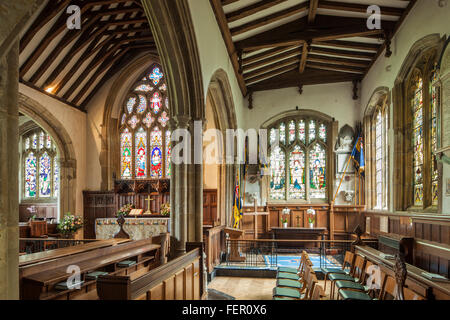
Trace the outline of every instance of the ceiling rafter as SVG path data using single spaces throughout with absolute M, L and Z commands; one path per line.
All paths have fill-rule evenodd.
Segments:
M 404 19 L 404 17 L 416 1 L 410 1 L 407 8 L 395 6 L 389 4 L 381 6 L 382 29 L 368 30 L 366 16 L 369 5 L 359 0 L 307 0 L 300 3 L 280 5 L 286 1 L 264 0 L 257 1 L 239 0 L 210 0 L 239 80 L 241 70 L 244 74 L 244 84 L 250 90 L 258 90 L 265 85 L 269 89 L 275 86 L 269 86 L 270 81 L 277 82 L 288 74 L 290 78 L 280 86 L 333 82 L 361 80 L 380 53 L 390 35 Z M 316 79 L 312 81 L 306 76 L 310 73 L 317 75 L 326 75 L 322 80 Z M 233 9 L 228 9 L 225 17 L 217 15 L 219 11 L 223 16 L 223 6 L 234 4 Z M 295 71 L 287 70 L 296 65 L 297 79 L 293 80 Z M 294 64 L 292 59 L 300 59 Z M 285 72 L 277 73 L 280 68 Z M 380 41 L 376 44 L 372 39 Z M 218 8 L 221 3 L 222 8 Z

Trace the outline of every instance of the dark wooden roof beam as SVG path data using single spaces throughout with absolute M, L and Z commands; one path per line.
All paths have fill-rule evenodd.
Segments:
M 298 48 L 294 48 L 284 52 L 255 62 L 250 64 L 246 64 L 243 68 L 244 72 L 267 65 L 278 62 L 291 57 L 296 56 L 300 57 L 299 51 Z
M 308 61 L 307 66 L 311 68 L 315 68 L 325 70 L 331 70 L 341 72 L 353 73 L 364 74 L 365 72 L 365 68 L 361 68 L 346 66 L 342 66 L 325 63 L 313 62 L 309 62 Z
M 351 66 L 363 68 L 367 68 L 369 64 L 369 61 L 350 59 L 339 58 L 314 54 L 309 54 L 308 57 L 308 61 L 311 62 L 315 62 L 333 64 L 341 65 L 346 66 Z
M 280 47 L 263 51 L 263 52 L 246 57 L 242 60 L 244 65 L 252 63 L 261 60 L 271 57 L 275 55 L 286 51 L 295 48 L 300 48 L 297 46 L 289 46 L 285 47 Z
M 314 24 L 317 13 L 318 5 L 319 0 L 309 0 L 309 6 L 308 23 L 310 24 Z
M 239 20 L 257 13 L 267 9 L 284 2 L 288 0 L 261 0 L 261 1 L 237 10 L 226 14 L 226 20 L 230 23 Z
M 244 73 L 244 78 L 247 80 L 256 76 L 274 71 L 278 69 L 283 67 L 288 66 L 295 64 L 296 65 L 300 62 L 300 58 L 298 57 L 293 57 L 279 62 L 268 65 L 253 71 L 252 72 Z
M 296 64 L 293 65 L 289 65 L 276 70 L 270 73 L 260 75 L 252 78 L 247 81 L 248 84 L 254 84 L 261 81 L 265 80 L 272 79 L 280 75 L 290 71 L 298 69 Z
M 330 1 L 320 0 L 318 6 L 319 4 L 319 9 L 325 9 L 341 11 L 352 12 L 363 13 L 367 13 L 368 4 L 347 3 L 335 1 Z M 393 16 L 400 17 L 402 14 L 404 9 L 400 8 L 392 7 L 380 6 L 381 12 L 381 16 Z
M 354 58 L 368 60 L 372 60 L 375 56 L 375 54 L 367 52 L 352 51 L 348 50 L 337 49 L 333 49 L 320 47 L 312 46 L 311 51 L 312 53 L 323 54 L 327 55 L 340 56 Z
M 352 49 L 366 51 L 375 52 L 379 49 L 380 45 L 375 44 L 358 42 L 341 40 L 331 40 L 329 41 L 313 41 L 312 44 L 320 45 L 324 46 L 341 48 L 348 49 Z
M 255 20 L 237 27 L 232 28 L 231 30 L 232 37 L 258 28 L 278 21 L 300 13 L 305 12 L 308 8 L 308 3 L 305 2 L 294 6 L 269 15 Z

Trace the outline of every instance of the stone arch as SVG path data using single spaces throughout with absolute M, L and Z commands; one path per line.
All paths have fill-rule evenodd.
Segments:
M 214 115 L 215 128 L 222 132 L 224 139 L 226 136 L 226 130 L 230 129 L 237 130 L 237 122 L 231 87 L 229 81 L 227 74 L 223 69 L 218 69 L 212 76 L 208 87 L 207 98 L 207 108 L 210 106 Z M 221 215 L 222 224 L 230 222 L 230 217 L 232 210 L 232 205 L 235 169 L 235 165 L 225 164 L 224 161 L 218 166 L 218 204 L 217 206 Z M 222 160 L 225 160 L 226 141 L 224 141 L 223 146 Z
M 76 213 L 76 197 L 77 175 L 77 162 L 74 147 L 71 139 L 64 127 L 47 109 L 38 102 L 19 92 L 18 106 L 20 112 L 28 116 L 32 119 L 42 128 L 52 136 L 59 152 L 60 166 L 60 189 L 59 204 L 58 204 L 60 216 L 66 212 Z
M 142 2 L 154 38 L 156 43 L 163 68 L 167 76 L 167 81 L 170 103 L 171 129 L 186 129 L 193 135 L 195 121 L 204 121 L 205 115 L 205 98 L 200 61 L 195 33 L 188 1 L 183 0 L 161 1 L 143 0 Z M 189 241 L 203 241 L 203 167 L 201 163 L 195 164 L 195 153 L 191 151 L 191 160 L 189 164 L 172 164 L 171 181 L 171 232 L 176 241 L 174 246 L 177 253 L 185 252 L 185 243 Z M 201 151 L 202 137 L 194 137 L 191 146 L 198 144 Z
M 388 106 L 390 105 L 391 101 L 391 93 L 389 88 L 385 86 L 381 86 L 377 88 L 376 88 L 373 93 L 365 109 L 364 113 L 364 117 L 372 115 L 376 107 L 382 102 L 383 102 Z M 384 102 L 385 98 L 387 100 Z
M 103 116 L 102 129 L 102 139 L 100 157 L 101 174 L 102 178 L 101 187 L 102 190 L 112 190 L 114 187 L 114 179 L 119 176 L 120 171 L 118 142 L 119 140 L 118 125 L 121 109 L 128 93 L 132 88 L 133 84 L 138 80 L 139 76 L 154 63 L 160 63 L 159 57 L 151 54 L 145 54 L 132 62 L 121 72 L 112 85 L 110 89 L 105 103 Z

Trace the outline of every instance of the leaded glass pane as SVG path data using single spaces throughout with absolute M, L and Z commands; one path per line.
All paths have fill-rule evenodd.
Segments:
M 270 192 L 270 198 L 274 200 L 285 200 L 285 173 L 286 175 L 285 168 L 285 154 L 278 145 L 272 149 L 270 157 L 270 169 L 271 173 Z
M 279 127 L 279 131 L 280 141 L 281 143 L 286 144 L 286 127 L 285 123 L 281 123 Z
M 158 120 L 162 127 L 165 128 L 169 120 L 169 118 L 166 111 L 164 111 L 161 116 L 160 116 Z
M 131 114 L 133 112 L 134 106 L 136 103 L 137 99 L 134 97 L 130 97 L 128 101 L 126 106 L 127 108 L 128 113 Z
M 35 149 L 37 148 L 37 134 L 34 134 L 32 138 L 32 148 Z
M 152 97 L 151 102 L 151 108 L 156 115 L 159 111 L 160 111 L 162 106 L 161 103 L 162 100 L 159 93 L 157 92 L 156 91 Z
M 130 126 L 134 129 L 135 129 L 137 125 L 140 121 L 137 117 L 136 115 L 133 115 L 128 122 Z
M 25 139 L 25 149 L 27 152 L 30 147 L 30 139 L 29 137 Z
M 28 198 L 35 198 L 36 196 L 37 186 L 36 182 L 37 168 L 37 161 L 36 157 L 32 151 L 26 158 L 25 163 L 25 197 Z
M 135 88 L 135 91 L 142 92 L 148 92 L 153 90 L 153 87 L 147 84 L 143 84 Z
M 414 92 L 414 97 L 412 101 L 413 117 L 413 135 L 414 157 L 414 205 L 423 205 L 423 169 L 424 151 L 423 142 L 423 120 L 424 116 L 423 103 L 423 83 L 422 78 L 418 77 L 416 81 L 416 88 Z
M 55 158 L 54 160 L 54 164 L 53 181 L 54 188 L 53 195 L 56 199 L 57 198 L 59 194 L 59 163 L 58 159 Z
M 322 123 L 319 127 L 319 137 L 322 141 L 326 142 L 326 138 L 327 134 L 326 126 L 323 124 Z
M 168 131 L 166 131 L 166 135 L 165 139 L 166 145 L 166 177 L 170 177 L 171 173 L 171 133 L 168 129 Z
M 51 197 L 51 183 L 52 179 L 51 170 L 51 159 L 49 155 L 48 155 L 46 151 L 40 158 L 39 165 L 39 197 L 41 197 L 46 198 Z
M 141 179 L 145 179 L 147 176 L 147 132 L 141 127 L 136 133 L 135 145 L 136 157 L 135 162 L 136 174 L 136 178 Z
M 149 128 L 150 128 L 152 124 L 155 120 L 152 116 L 150 112 L 149 111 L 143 121 L 144 124 Z
M 124 179 L 128 179 L 132 178 L 132 134 L 127 130 L 129 129 L 125 129 L 120 138 L 121 142 L 121 177 Z
M 295 141 L 296 137 L 296 125 L 294 120 L 291 120 L 289 123 L 289 143 L 291 143 Z
M 145 96 L 141 95 L 139 97 L 139 102 L 140 100 L 138 107 L 137 106 L 137 111 L 138 113 L 142 113 L 145 112 L 145 111 L 147 107 L 147 101 Z
M 326 152 L 324 148 L 320 144 L 316 143 L 312 148 L 309 153 L 310 169 L 310 198 L 322 199 L 326 198 L 326 191 L 327 187 L 326 182 Z
M 153 81 L 154 85 L 158 85 L 158 84 L 163 77 L 163 73 L 160 71 L 159 67 L 155 67 L 149 77 L 152 81 Z
M 290 174 L 289 179 L 289 199 L 305 199 L 306 194 L 305 181 L 306 180 L 305 173 L 305 154 L 303 150 L 299 146 L 295 146 L 293 150 L 290 154 L 289 161 L 289 170 Z
M 47 135 L 46 146 L 48 149 L 51 149 L 52 141 L 50 135 Z
M 306 141 L 306 125 L 304 120 L 300 120 L 298 124 L 298 132 L 300 141 L 304 143 L 305 145 Z
M 45 135 L 44 132 L 41 131 L 39 135 L 39 148 L 40 150 L 44 148 Z
M 156 178 L 161 178 L 162 176 L 162 160 L 163 155 L 162 150 L 162 133 L 161 131 L 157 126 L 151 133 L 150 139 L 151 143 L 151 177 Z
M 432 205 L 438 205 L 438 179 L 439 174 L 438 172 L 436 155 L 434 153 L 437 149 L 437 121 L 438 111 L 440 103 L 440 87 L 433 84 L 437 79 L 437 72 L 433 72 L 431 79 L 431 116 L 430 134 L 431 146 L 431 168 L 432 190 Z
M 308 142 L 310 143 L 315 140 L 316 136 L 316 122 L 313 120 L 311 120 L 309 124 L 309 131 L 308 133 L 309 137 Z

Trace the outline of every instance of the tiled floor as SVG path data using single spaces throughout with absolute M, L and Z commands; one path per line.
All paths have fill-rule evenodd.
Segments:
M 276 284 L 276 279 L 258 278 L 223 277 L 215 277 L 208 287 L 227 294 L 233 297 L 237 300 L 272 300 L 272 291 Z M 329 282 L 327 282 L 326 295 L 328 300 L 330 288 Z M 323 280 L 318 283 L 324 288 L 324 282 Z

